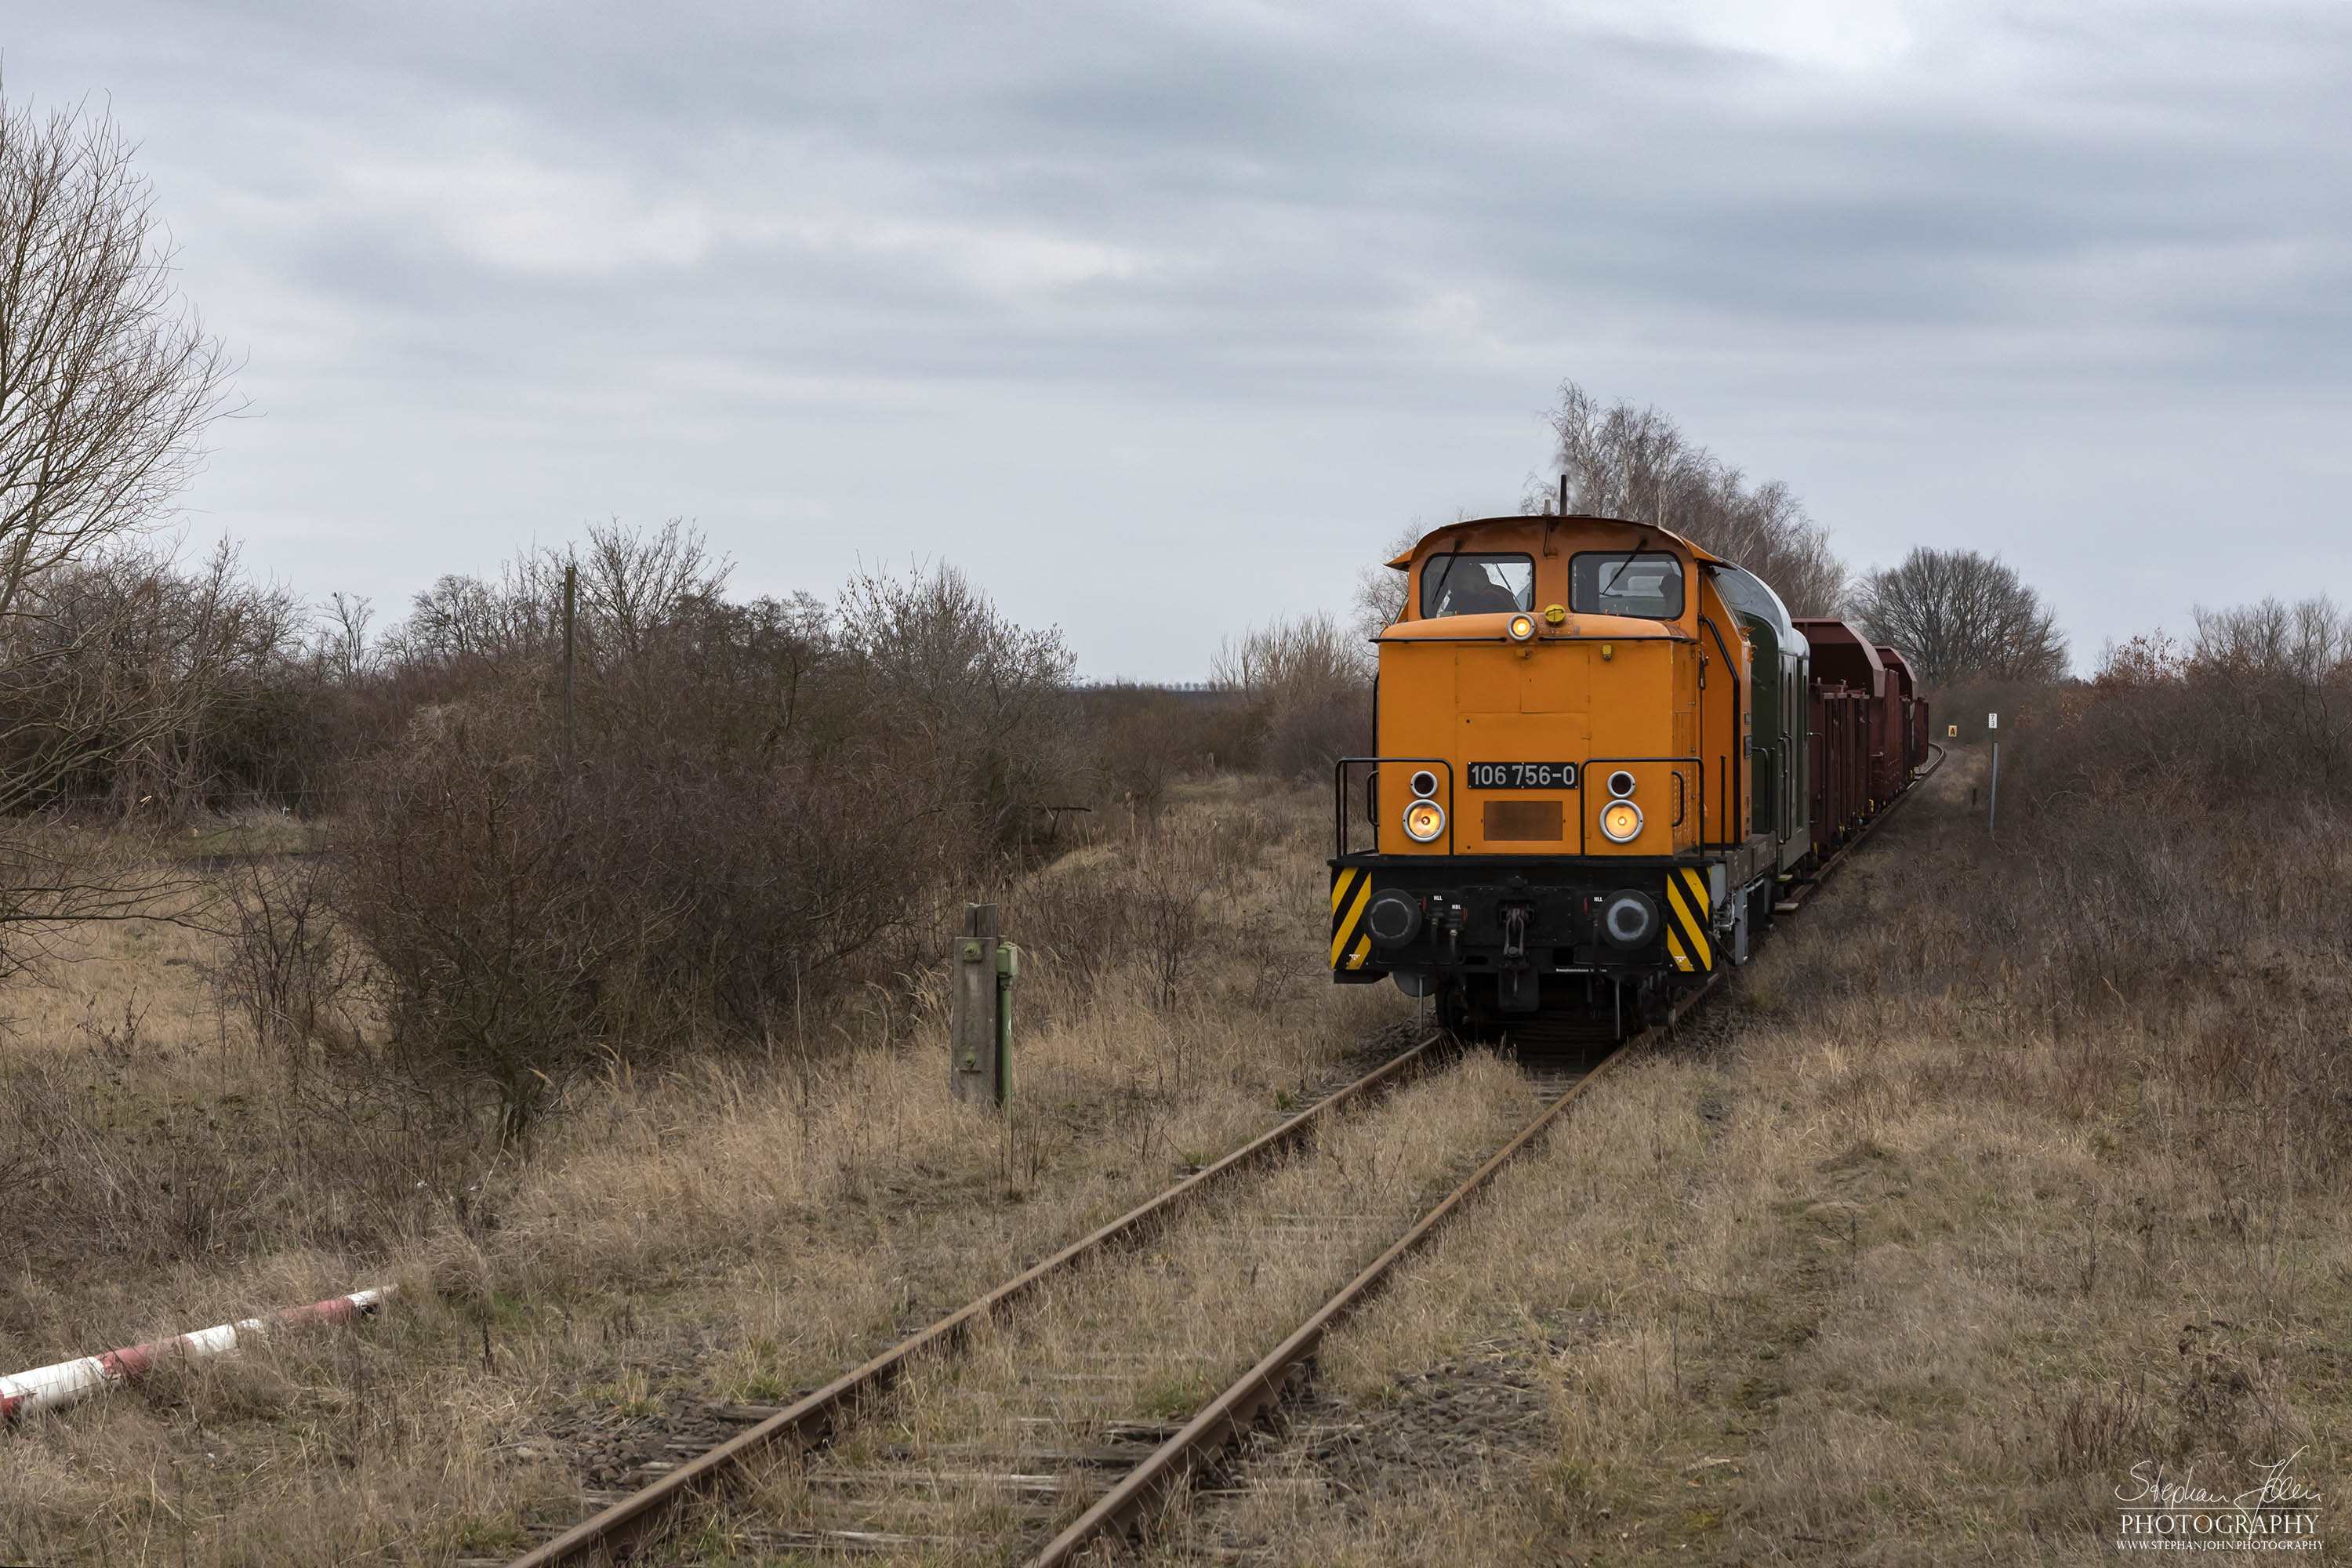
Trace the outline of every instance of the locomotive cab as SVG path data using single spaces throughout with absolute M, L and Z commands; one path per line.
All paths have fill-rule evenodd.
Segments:
M 1800 746 L 1780 698 L 1788 658 L 1803 659 L 1804 640 L 1761 583 L 1666 529 L 1601 517 L 1524 516 L 1458 523 L 1433 532 L 1390 565 L 1408 574 L 1405 613 L 1378 637 L 1377 754 L 1339 765 L 1339 850 L 1332 862 L 1332 965 L 1342 983 L 1392 978 L 1457 1025 L 1536 1013 L 1580 1014 L 1622 1032 L 1658 1014 L 1679 991 L 1745 956 L 1751 926 L 1770 915 L 1772 881 L 1806 834 L 1789 816 L 1805 791 L 1790 769 Z M 1759 733 L 1758 668 L 1776 698 Z

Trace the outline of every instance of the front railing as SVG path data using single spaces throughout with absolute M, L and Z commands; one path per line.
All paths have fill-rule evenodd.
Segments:
M 1379 773 L 1383 765 L 1409 770 L 1426 767 L 1440 771 L 1440 792 L 1435 798 L 1445 814 L 1444 853 L 1454 853 L 1456 819 L 1453 764 L 1442 757 L 1388 756 L 1339 758 L 1334 770 L 1335 854 L 1340 858 L 1358 852 L 1351 845 L 1349 805 L 1351 777 L 1361 774 L 1366 824 L 1373 829 L 1372 843 L 1365 852 L 1378 853 Z

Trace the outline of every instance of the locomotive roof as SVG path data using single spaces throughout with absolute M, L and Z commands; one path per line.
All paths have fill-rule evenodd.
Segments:
M 1408 570 L 1414 557 L 1437 541 L 1485 528 L 1506 524 L 1599 522 L 1633 528 L 1672 542 L 1689 552 L 1696 561 L 1716 564 L 1732 564 L 1681 535 L 1661 526 L 1628 519 L 1585 514 L 1528 513 L 1462 521 L 1433 530 L 1387 564 L 1392 569 Z

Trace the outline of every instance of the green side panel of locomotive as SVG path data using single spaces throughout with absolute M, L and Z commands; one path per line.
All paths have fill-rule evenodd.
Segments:
M 1752 677 L 1750 744 L 1753 819 L 1759 829 L 1774 834 L 1780 870 L 1792 871 L 1811 852 L 1809 751 L 1807 731 L 1810 647 L 1776 595 L 1756 576 L 1734 566 L 1716 569 L 1716 583 L 1750 641 Z

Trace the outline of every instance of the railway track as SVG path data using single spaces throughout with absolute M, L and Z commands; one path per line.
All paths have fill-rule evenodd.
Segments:
M 540 1568 L 612 1560 L 648 1531 L 662 1527 L 677 1504 L 722 1489 L 755 1460 L 821 1449 L 862 1410 L 926 1360 L 956 1355 L 973 1332 L 1044 1286 L 1120 1247 L 1144 1241 L 1189 1206 L 1225 1183 L 1298 1146 L 1344 1112 L 1373 1102 L 1426 1070 L 1440 1058 L 1445 1037 L 1433 1034 L 1246 1144 L 1191 1175 L 998 1287 L 903 1340 L 822 1388 L 759 1418 L 745 1430 L 691 1457 L 515 1561 L 511 1568 Z
M 1211 1470 L 1307 1371 L 1326 1335 L 1360 1307 L 1511 1161 L 1532 1147 L 1611 1065 L 1664 1037 L 1721 987 L 1720 975 L 1678 1002 L 1667 1022 L 1592 1058 L 1547 1051 L 1520 1064 L 1533 1113 L 1478 1167 L 1400 1229 L 1391 1217 L 1328 1208 L 1272 1213 L 1246 1230 L 1209 1224 L 1194 1243 L 1234 1268 L 1246 1258 L 1253 1289 L 1270 1260 L 1329 1268 L 1338 1258 L 1360 1258 L 1382 1229 L 1395 1238 L 1298 1319 L 1290 1331 L 1219 1393 L 1186 1384 L 1139 1392 L 1115 1345 L 1084 1345 L 1024 1374 L 1013 1338 L 995 1331 L 1009 1306 L 1049 1291 L 1082 1267 L 1154 1237 L 1213 1189 L 1338 1126 L 1344 1112 L 1366 1110 L 1433 1065 L 1445 1040 L 1433 1036 L 1246 1145 L 830 1384 L 703 1452 L 517 1560 L 512 1568 L 617 1562 L 654 1532 L 677 1530 L 681 1505 L 698 1505 L 706 1518 L 668 1547 L 677 1561 L 794 1555 L 1012 1560 L 1018 1552 L 1033 1568 L 1073 1563 L 1098 1540 L 1129 1532 L 1193 1478 Z M 919 1405 L 891 1440 L 856 1432 L 855 1417 L 886 1392 L 919 1379 L 924 1386 L 902 1390 Z M 962 1397 L 957 1360 L 980 1342 L 1020 1396 L 994 1389 Z M 1906 790 L 1780 907 L 1797 908 L 1909 797 Z M 1147 1282 L 1160 1254 L 1129 1267 Z M 1181 1421 L 1146 1405 L 1193 1412 Z
M 1292 1183 L 1245 1216 L 1211 1212 L 1188 1215 L 1181 1235 L 1153 1238 L 1151 1252 L 1128 1248 L 1113 1279 L 1064 1313 L 1045 1299 L 1018 1332 L 989 1323 L 1004 1287 L 740 1437 L 689 1462 L 519 1561 L 530 1565 L 618 1560 L 635 1539 L 662 1526 L 677 1527 L 666 1551 L 721 1560 L 801 1555 L 1069 1563 L 1097 1535 L 1127 1530 L 1240 1439 L 1304 1371 L 1325 1333 L 1364 1301 L 1512 1158 L 1527 1150 L 1625 1047 L 1591 1058 L 1556 1053 L 1524 1067 L 1512 1102 L 1533 1110 L 1505 1124 L 1497 1150 L 1464 1180 L 1445 1179 L 1440 1198 L 1380 1205 L 1362 1200 L 1360 1166 L 1282 1173 Z M 1122 1336 L 1155 1313 L 1163 1329 L 1190 1310 L 1185 1293 L 1201 1289 L 1291 1297 L 1266 1339 L 1279 1342 L 1231 1384 L 1166 1376 L 1189 1352 L 1163 1342 L 1146 1354 Z M 1324 1137 L 1339 1136 L 1337 1110 L 1353 1109 L 1366 1123 L 1389 1114 L 1373 1102 L 1434 1052 L 1434 1039 L 1315 1107 Z M 861 1431 L 848 1418 L 886 1384 L 866 1374 L 888 1362 L 899 1390 L 888 1433 Z M 1124 1220 L 1078 1245 L 1097 1258 Z M 1296 1143 L 1316 1121 L 1277 1129 Z M 688 1523 L 676 1507 L 691 1500 L 701 1519 Z M 1156 1386 L 1135 1362 L 1161 1367 Z

